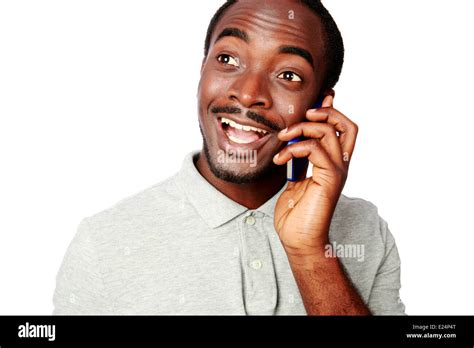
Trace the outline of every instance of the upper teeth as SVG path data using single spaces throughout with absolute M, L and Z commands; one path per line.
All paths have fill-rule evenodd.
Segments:
M 229 119 L 222 117 L 221 120 L 221 122 L 227 124 L 232 127 L 240 130 L 249 131 L 253 131 L 261 133 L 264 135 L 268 133 L 268 132 L 262 129 L 250 126 L 242 125 L 235 122 Z

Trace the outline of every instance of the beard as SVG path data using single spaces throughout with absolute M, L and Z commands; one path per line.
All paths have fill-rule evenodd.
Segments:
M 226 167 L 225 163 L 221 163 L 218 161 L 216 156 L 212 156 L 209 149 L 206 139 L 202 131 L 202 128 L 200 127 L 201 132 L 203 141 L 203 148 L 206 159 L 212 173 L 218 178 L 225 181 L 236 184 L 246 184 L 258 182 L 263 180 L 270 175 L 274 171 L 278 170 L 277 166 L 271 161 L 265 165 L 261 168 L 252 170 L 252 171 L 243 173 L 239 170 Z

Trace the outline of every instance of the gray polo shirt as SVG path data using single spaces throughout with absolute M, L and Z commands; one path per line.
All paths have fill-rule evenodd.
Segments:
M 54 314 L 130 314 L 285 315 L 305 315 L 306 311 L 287 258 L 273 224 L 274 206 L 285 187 L 258 209 L 250 210 L 226 197 L 204 179 L 194 166 L 198 151 L 187 155 L 179 172 L 166 180 L 121 201 L 108 209 L 81 221 L 76 234 L 68 248 L 56 277 L 56 288 L 53 298 Z M 361 199 L 348 198 L 342 195 L 338 202 L 330 228 L 330 246 L 327 250 L 327 257 L 339 257 L 348 276 L 373 314 L 404 314 L 405 308 L 399 297 L 400 281 L 400 261 L 395 242 L 384 220 L 380 218 L 374 205 Z

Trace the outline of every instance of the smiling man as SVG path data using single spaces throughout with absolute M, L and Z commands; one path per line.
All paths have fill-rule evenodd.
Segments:
M 357 127 L 349 118 L 333 107 L 334 87 L 341 73 L 344 52 L 341 35 L 331 16 L 319 1 L 269 1 L 241 0 L 226 2 L 217 12 L 209 25 L 198 91 L 199 124 L 203 139 L 203 149 L 187 155 L 180 171 L 172 177 L 82 221 L 59 270 L 54 298 L 54 314 L 279 314 L 341 315 L 404 314 L 404 306 L 399 297 L 400 281 L 400 261 L 395 243 L 386 223 L 378 214 L 375 206 L 364 200 L 345 197 L 342 193 L 357 135 Z M 306 158 L 312 166 L 310 176 L 287 182 L 287 165 Z M 287 145 L 295 137 L 302 141 Z M 313 108 L 318 99 L 321 104 Z

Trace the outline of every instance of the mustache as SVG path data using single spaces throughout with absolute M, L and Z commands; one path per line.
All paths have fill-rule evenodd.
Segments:
M 266 126 L 273 130 L 278 132 L 282 130 L 278 125 L 268 120 L 261 115 L 255 112 L 249 110 L 245 115 L 248 118 L 258 123 Z M 229 106 L 214 106 L 211 108 L 211 112 L 217 114 L 215 113 L 237 114 L 241 114 L 243 110 L 237 107 Z

